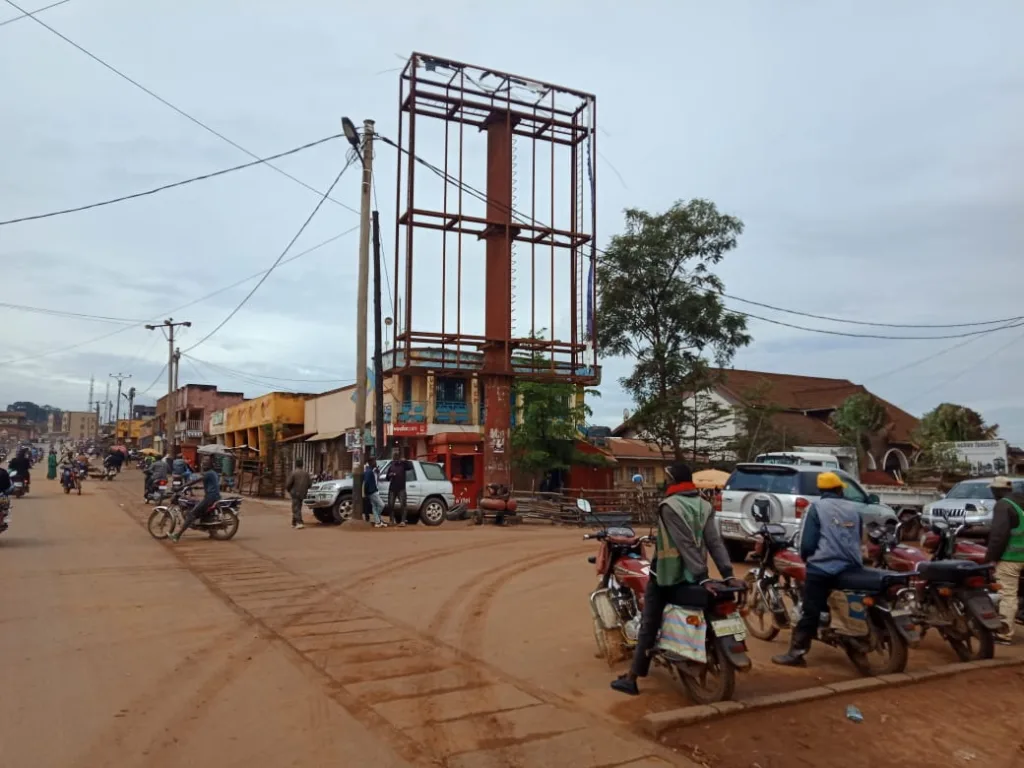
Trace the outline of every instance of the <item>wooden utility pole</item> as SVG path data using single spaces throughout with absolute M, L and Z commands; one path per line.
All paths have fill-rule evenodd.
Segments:
M 177 323 L 170 318 L 157 325 L 145 325 L 148 330 L 165 329 L 165 335 L 169 343 L 168 374 L 168 394 L 165 412 L 165 430 L 166 434 L 165 447 L 165 455 L 174 456 L 174 425 L 171 420 L 175 414 L 171 411 L 173 398 L 176 386 L 176 365 L 177 355 L 174 343 L 174 332 L 176 327 L 191 327 L 191 322 L 187 321 Z
M 357 352 L 356 373 L 357 379 L 356 392 L 355 425 L 358 432 L 360 448 L 358 453 L 353 456 L 353 476 L 352 513 L 353 519 L 361 519 L 363 512 L 362 482 L 364 473 L 367 383 L 367 312 L 369 259 L 371 228 L 372 172 L 374 120 L 364 120 L 360 154 L 363 165 L 360 214 L 361 218 L 357 290 L 357 315 L 356 336 Z
M 117 392 L 114 423 L 115 428 L 114 433 L 115 441 L 117 438 L 117 430 L 120 412 L 120 406 L 122 391 L 122 382 L 126 379 L 132 378 L 130 374 L 117 373 L 119 374 L 109 374 L 109 378 L 114 378 L 117 382 Z
M 374 264 L 373 262 L 374 282 L 374 422 L 375 426 L 374 441 L 374 455 L 379 459 L 384 453 L 385 437 L 383 391 L 384 387 L 383 380 L 381 289 L 381 243 L 378 211 L 374 210 L 372 214 Z

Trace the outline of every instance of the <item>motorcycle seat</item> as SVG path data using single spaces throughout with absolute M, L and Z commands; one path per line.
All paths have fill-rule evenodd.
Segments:
M 851 569 L 841 574 L 838 580 L 837 588 L 848 591 L 875 593 L 882 592 L 893 586 L 909 583 L 910 574 L 866 567 L 857 569 Z
M 984 575 L 991 571 L 991 566 L 976 563 L 968 561 L 954 560 L 922 562 L 918 565 L 917 574 L 922 578 L 928 581 L 956 584 L 970 577 Z

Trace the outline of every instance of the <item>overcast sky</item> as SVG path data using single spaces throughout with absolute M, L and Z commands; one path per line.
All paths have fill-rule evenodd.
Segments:
M 964 323 L 1020 315 L 1023 229 L 1024 4 L 1018 1 L 881 3 L 522 0 L 513 6 L 474 2 L 359 4 L 310 0 L 285 4 L 263 0 L 72 0 L 38 17 L 164 98 L 258 155 L 271 154 L 338 132 L 340 115 L 376 119 L 379 132 L 397 135 L 397 70 L 414 49 L 595 92 L 599 107 L 598 225 L 603 246 L 620 227 L 625 206 L 661 211 L 678 199 L 705 197 L 744 220 L 747 230 L 720 269 L 730 294 L 807 312 L 891 323 Z M 149 320 L 269 267 L 316 204 L 317 195 L 268 168 L 261 167 L 107 208 L 0 228 L 4 302 Z M 124 81 L 28 18 L 0 26 L 0 220 L 49 211 L 137 191 L 243 162 L 250 158 Z M 831 337 L 752 321 L 753 344 L 735 359 L 738 368 L 850 378 L 918 415 L 944 400 L 977 408 L 1011 440 L 1024 443 L 1024 328 L 963 340 L 896 341 Z M 286 386 L 315 392 L 354 378 L 354 313 L 357 236 L 353 233 L 274 272 L 243 310 L 193 355 L 202 360 L 264 376 L 317 380 Z M 130 372 L 138 389 L 160 396 L 167 346 L 157 332 L 0 309 L 5 329 L 2 362 L 74 346 L 70 351 L 2 365 L 0 404 L 22 399 L 84 410 L 92 373 L 101 399 L 110 372 Z M 317 189 L 326 189 L 344 161 L 345 145 L 337 141 L 281 161 L 279 165 Z M 255 283 L 251 281 L 174 314 L 193 323 L 181 346 L 197 341 L 225 317 Z M 629 361 L 605 360 L 604 396 L 594 404 L 596 422 L 614 425 L 631 404 L 617 384 Z M 296 245 L 296 253 L 355 226 L 357 216 L 328 202 Z M 384 231 L 393 233 L 395 152 L 379 148 L 377 181 Z M 186 361 L 180 375 L 256 395 L 270 388 Z M 832 330 L 879 332 L 736 305 L 775 319 Z M 333 197 L 358 208 L 358 175 L 344 175 Z M 956 334 L 966 329 L 885 331 L 899 335 Z M 426 145 L 417 152 L 436 161 L 442 149 Z M 0 21 L 18 14 L 0 0 Z M 897 371 L 957 344 L 949 353 Z

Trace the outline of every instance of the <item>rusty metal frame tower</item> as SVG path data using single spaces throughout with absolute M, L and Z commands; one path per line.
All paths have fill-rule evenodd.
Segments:
M 396 373 L 427 369 L 435 373 L 477 371 L 484 395 L 484 483 L 510 485 L 509 440 L 514 380 L 560 381 L 586 387 L 601 382 L 594 328 L 596 250 L 596 100 L 593 95 L 528 78 L 414 52 L 400 75 L 394 303 L 400 307 L 391 369 Z

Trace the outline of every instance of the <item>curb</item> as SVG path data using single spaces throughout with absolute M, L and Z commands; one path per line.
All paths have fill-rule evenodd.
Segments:
M 793 691 L 755 697 L 742 701 L 730 701 L 701 706 L 695 706 L 649 714 L 640 719 L 637 725 L 646 735 L 657 738 L 674 729 L 715 718 L 834 697 L 849 692 L 864 692 L 953 676 L 965 672 L 996 668 L 1024 666 L 1024 659 L 991 659 L 972 662 L 956 663 L 911 672 L 864 678 L 859 678 Z

